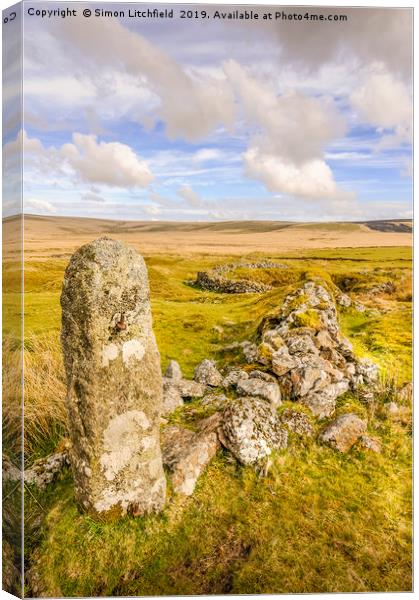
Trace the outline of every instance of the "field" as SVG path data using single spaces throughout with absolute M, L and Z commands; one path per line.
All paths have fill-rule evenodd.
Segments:
M 58 448 L 66 436 L 65 387 L 59 339 L 61 313 L 59 301 L 64 270 L 72 252 L 80 245 L 104 234 L 128 242 L 144 255 L 149 272 L 154 328 L 164 369 L 171 358 L 179 362 L 186 377 L 192 377 L 195 365 L 205 358 L 214 358 L 221 367 L 236 359 L 222 348 L 237 341 L 252 339 L 263 316 L 280 304 L 288 293 L 311 277 L 319 277 L 366 305 L 364 313 L 351 308 L 339 311 L 340 325 L 359 355 L 370 356 L 380 367 L 382 383 L 373 406 L 366 406 L 360 397 L 347 393 L 339 399 L 338 413 L 348 409 L 368 418 L 374 435 L 383 443 L 380 455 L 355 449 L 342 455 L 309 439 L 294 439 L 287 450 L 276 453 L 271 472 L 261 480 L 252 469 L 239 466 L 222 450 L 200 479 L 192 497 L 172 495 L 162 515 L 135 519 L 127 517 L 116 523 L 99 523 L 79 513 L 74 502 L 71 473 L 67 471 L 44 492 L 26 487 L 26 539 L 27 593 L 45 596 L 127 595 L 395 591 L 411 591 L 411 405 L 397 396 L 398 388 L 411 380 L 412 261 L 410 232 L 370 230 L 366 224 L 342 223 L 296 225 L 284 223 L 176 224 L 119 222 L 32 217 L 25 221 L 25 440 L 27 465 Z M 201 290 L 191 285 L 198 271 L 240 259 L 247 261 L 271 260 L 284 264 L 286 269 L 242 269 L 239 276 L 271 284 L 273 289 L 261 294 L 220 294 Z M 19 324 L 17 246 L 9 245 L 4 266 L 4 350 L 10 365 L 19 363 L 14 335 Z M 11 401 L 5 410 L 5 450 L 13 456 L 19 423 L 17 402 Z M 195 418 L 205 413 L 196 400 L 171 418 L 193 428 Z M 404 406 L 403 418 L 389 418 L 383 404 L 392 400 Z M 9 370 L 7 384 L 9 391 L 18 385 L 18 371 Z M 390 282 L 395 286 L 389 291 L 371 292 L 371 288 Z

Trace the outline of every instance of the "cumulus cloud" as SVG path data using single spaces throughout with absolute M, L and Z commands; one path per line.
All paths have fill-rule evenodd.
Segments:
M 346 126 L 329 99 L 310 98 L 295 92 L 278 96 L 273 89 L 253 77 L 235 61 L 230 61 L 225 64 L 226 72 L 242 102 L 245 115 L 255 125 L 256 129 L 248 149 L 244 155 L 246 174 L 263 182 L 269 191 L 290 194 L 297 196 L 317 198 L 332 198 L 337 196 L 339 191 L 330 168 L 324 160 L 324 148 L 334 137 L 343 135 Z
M 69 44 L 82 58 L 84 64 L 92 63 L 95 67 L 99 65 L 106 68 L 117 68 L 138 78 L 144 77 L 149 87 L 158 97 L 161 103 L 156 109 L 157 115 L 165 124 L 168 137 L 173 139 L 181 137 L 189 141 L 197 141 L 220 125 L 231 128 L 234 121 L 234 103 L 231 91 L 226 82 L 216 78 L 193 76 L 167 54 L 151 43 L 142 36 L 127 29 L 116 20 L 99 20 L 77 20 L 77 24 L 70 21 L 58 24 L 61 28 L 59 40 L 64 46 Z
M 251 148 L 243 155 L 248 176 L 262 181 L 270 192 L 278 192 L 315 199 L 320 198 L 335 198 L 339 192 L 333 177 L 332 171 L 324 161 L 317 159 L 309 160 L 301 164 L 296 164 L 274 155 L 261 152 L 256 148 Z
M 28 209 L 42 212 L 43 213 L 51 213 L 51 214 L 55 212 L 55 208 L 51 202 L 45 200 L 34 198 L 28 198 L 30 199 L 25 199 L 24 203 L 25 209 Z
M 25 164 L 40 173 L 66 175 L 91 184 L 102 184 L 110 187 L 131 188 L 141 188 L 147 186 L 155 179 L 146 162 L 138 157 L 130 146 L 116 142 L 109 142 L 99 141 L 95 135 L 73 134 L 73 142 L 65 144 L 59 148 L 51 147 L 45 148 L 38 138 L 29 138 L 25 131 L 20 131 L 16 139 L 5 145 L 4 155 L 7 162 L 19 156 L 22 146 L 24 150 Z
M 361 120 L 372 124 L 382 130 L 392 130 L 391 134 L 385 135 L 382 141 L 382 145 L 387 146 L 396 145 L 400 143 L 411 143 L 412 139 L 413 105 L 411 95 L 406 84 L 392 74 L 382 65 L 374 64 L 367 70 L 363 84 L 350 96 L 353 107 L 358 111 Z
M 203 206 L 203 201 L 199 194 L 193 190 L 190 186 L 185 185 L 179 188 L 177 192 L 178 196 L 185 200 L 189 204 L 196 207 L 200 207 Z
M 154 179 L 146 162 L 140 159 L 129 146 L 116 142 L 98 142 L 97 137 L 93 135 L 84 135 L 76 132 L 73 136 L 73 143 L 63 145 L 60 150 L 60 154 L 82 180 L 87 182 L 104 184 L 116 187 L 145 187 Z

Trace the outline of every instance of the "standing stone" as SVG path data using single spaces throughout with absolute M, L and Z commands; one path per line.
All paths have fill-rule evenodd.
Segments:
M 76 498 L 80 505 L 92 515 L 105 515 L 111 518 L 127 513 L 137 515 L 160 511 L 165 503 L 166 486 L 159 439 L 159 425 L 162 408 L 162 381 L 160 359 L 152 327 L 147 270 L 143 258 L 122 243 L 105 237 L 79 248 L 72 257 L 65 273 L 61 298 L 62 314 L 62 328 L 61 337 L 67 380 L 67 404 L 71 442 L 70 460 L 74 474 Z

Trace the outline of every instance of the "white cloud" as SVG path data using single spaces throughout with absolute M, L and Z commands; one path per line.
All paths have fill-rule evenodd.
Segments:
M 362 121 L 370 123 L 380 129 L 392 130 L 393 134 L 385 135 L 381 143 L 381 147 L 389 147 L 393 145 L 397 145 L 402 142 L 411 143 L 412 139 L 413 104 L 407 85 L 388 71 L 382 65 L 374 64 L 366 71 L 363 84 L 351 95 L 351 101 L 353 106 L 358 112 Z
M 194 206 L 199 207 L 203 206 L 203 201 L 199 194 L 194 191 L 190 186 L 185 185 L 178 189 L 177 194 L 183 199 L 187 201 L 190 205 Z
M 40 199 L 34 198 L 24 199 L 24 205 L 25 209 L 31 209 L 36 211 L 40 211 L 42 213 L 54 213 L 55 209 L 52 203 L 48 201 Z
M 207 162 L 217 160 L 221 158 L 222 154 L 219 150 L 210 148 L 203 148 L 195 153 L 192 158 L 193 161 L 199 163 L 203 162 Z
M 45 148 L 38 138 L 29 138 L 25 131 L 20 131 L 16 139 L 5 145 L 4 154 L 6 161 L 11 161 L 18 157 L 23 144 L 25 161 L 25 167 L 33 169 L 36 173 L 49 176 L 53 174 L 75 178 L 81 181 L 93 184 L 102 184 L 110 187 L 131 188 L 141 188 L 147 186 L 155 179 L 146 162 L 138 157 L 130 146 L 116 142 L 110 142 L 98 141 L 97 136 L 73 133 L 73 143 L 67 143 L 57 149 L 53 147 Z
M 339 192 L 333 177 L 332 171 L 324 161 L 315 159 L 298 164 L 293 163 L 277 156 L 263 153 L 256 148 L 251 148 L 243 155 L 246 167 L 246 173 L 251 177 L 261 180 L 270 192 L 282 192 L 290 195 L 318 199 L 335 198 Z
M 98 142 L 97 137 L 93 135 L 85 135 L 75 132 L 72 144 L 66 144 L 61 147 L 60 155 L 70 166 L 81 180 L 93 183 L 105 184 L 109 186 L 130 188 L 147 186 L 154 178 L 145 161 L 141 160 L 129 146 L 116 142 Z

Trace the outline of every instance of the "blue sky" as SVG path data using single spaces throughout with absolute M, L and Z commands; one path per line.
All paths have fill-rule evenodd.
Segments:
M 239 219 L 312 220 L 336 220 L 410 217 L 412 208 L 411 149 L 412 107 L 411 74 L 411 11 L 404 9 L 352 9 L 345 9 L 349 22 L 317 28 L 305 23 L 222 22 L 210 18 L 204 21 L 77 18 L 48 21 L 26 16 L 24 56 L 25 81 L 24 128 L 11 118 L 5 141 L 6 166 L 13 172 L 21 143 L 25 151 L 24 204 L 27 213 L 146 220 L 235 220 Z M 13 209 L 13 186 L 6 190 L 5 211 Z

